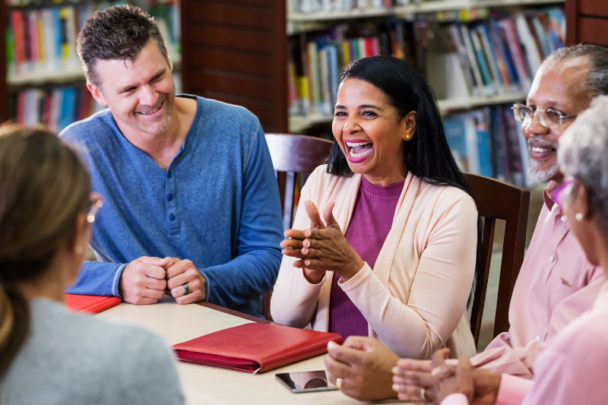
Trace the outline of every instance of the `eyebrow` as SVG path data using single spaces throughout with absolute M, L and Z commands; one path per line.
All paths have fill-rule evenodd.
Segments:
M 548 108 L 553 108 L 558 110 L 562 110 L 567 109 L 567 106 L 566 106 L 559 102 L 554 100 L 551 100 L 547 103 L 553 106 Z M 530 99 L 526 100 L 526 105 L 537 105 L 537 103 L 533 100 L 528 100 Z
M 131 88 L 136 87 L 138 87 L 138 85 L 134 84 L 130 84 L 122 87 L 117 90 L 117 94 L 120 94 Z M 150 81 L 155 79 L 161 76 L 166 73 L 167 68 L 165 67 L 164 67 L 156 73 L 150 80 Z
M 373 105 L 363 104 L 365 105 L 360 105 L 358 108 L 362 109 L 369 108 L 380 110 L 381 110 L 381 108 Z M 335 106 L 335 109 L 347 109 L 347 107 L 342 105 L 339 105 Z

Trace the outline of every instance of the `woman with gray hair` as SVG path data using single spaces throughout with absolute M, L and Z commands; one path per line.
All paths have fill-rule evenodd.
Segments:
M 608 283 L 597 298 L 593 308 L 565 328 L 537 359 L 534 365 L 534 382 L 507 375 L 493 377 L 501 379 L 499 392 L 489 393 L 483 390 L 484 377 L 478 373 L 488 374 L 488 370 L 472 370 L 468 357 L 461 358 L 455 373 L 442 361 L 443 353 L 435 353 L 435 364 L 440 375 L 435 379 L 434 388 L 437 395 L 436 403 L 443 405 L 458 405 L 471 403 L 483 396 L 484 403 L 517 404 L 551 404 L 555 405 L 576 404 L 597 405 L 606 403 L 608 396 L 608 385 L 605 381 L 608 369 L 608 289 Z M 601 267 L 608 278 L 608 96 L 600 96 L 592 103 L 591 108 L 581 114 L 560 139 L 559 162 L 566 179 L 562 186 L 553 192 L 554 199 L 567 218 L 590 263 Z

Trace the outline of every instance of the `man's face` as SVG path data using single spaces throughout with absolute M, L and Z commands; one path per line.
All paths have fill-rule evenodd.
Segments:
M 89 84 L 89 88 L 98 102 L 103 105 L 109 107 L 115 119 L 121 127 L 125 126 L 137 131 L 151 135 L 158 135 L 165 132 L 169 129 L 175 98 L 175 88 L 173 79 L 171 74 L 172 70 L 154 40 L 150 40 L 135 60 L 99 60 L 96 64 L 96 70 L 101 82 L 101 90 Z
M 527 105 L 545 110 L 550 108 L 558 111 L 567 116 L 577 115 L 588 108 L 594 95 L 592 90 L 585 89 L 584 85 L 591 67 L 591 61 L 587 56 L 554 63 L 545 63 L 537 73 L 527 98 Z M 558 139 L 574 120 L 568 119 L 559 127 L 548 128 L 541 125 L 539 115 L 535 113 L 533 119 L 526 119 L 522 126 L 523 133 L 527 142 L 530 157 L 528 171 L 528 175 L 534 179 L 540 181 L 554 180 L 560 182 L 564 176 L 559 172 L 559 165 L 557 161 Z

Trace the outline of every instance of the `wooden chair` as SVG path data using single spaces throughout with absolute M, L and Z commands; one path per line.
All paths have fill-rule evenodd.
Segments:
M 319 166 L 329 154 L 333 142 L 328 140 L 309 136 L 285 134 L 266 134 L 266 139 L 277 178 L 281 200 L 283 223 L 284 230 L 291 228 L 294 208 L 298 201 L 295 201 L 296 179 L 296 173 L 302 173 L 307 176 Z M 272 291 L 263 295 L 263 313 L 267 320 L 271 320 L 270 311 L 270 302 Z
M 291 227 L 294 206 L 298 203 L 294 199 L 296 184 L 295 180 L 297 173 L 302 173 L 308 176 L 318 166 L 320 165 L 329 154 L 333 142 L 328 140 L 315 137 L 301 135 L 279 134 L 266 134 L 266 139 L 275 171 L 277 175 L 281 200 L 283 220 L 283 224 L 285 231 Z
M 471 174 L 464 174 L 465 178 L 472 192 L 480 216 L 484 218 L 481 255 L 479 259 L 483 264 L 483 271 L 476 275 L 476 285 L 474 296 L 471 319 L 471 328 L 476 344 L 478 344 L 491 262 L 496 220 L 506 220 L 496 312 L 493 336 L 509 330 L 508 314 L 511 297 L 516 279 L 523 261 L 530 199 L 530 192 L 497 180 Z

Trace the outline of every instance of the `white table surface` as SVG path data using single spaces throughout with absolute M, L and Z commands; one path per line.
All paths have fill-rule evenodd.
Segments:
M 251 405 L 296 404 L 327 404 L 342 405 L 362 404 L 336 391 L 294 394 L 276 380 L 275 373 L 324 370 L 323 355 L 257 375 L 219 368 L 182 362 L 178 362 L 178 369 L 188 405 L 246 404 Z M 168 345 L 172 345 L 227 328 L 252 322 L 251 321 L 198 305 L 181 306 L 173 302 L 161 302 L 155 305 L 137 306 L 124 303 L 95 316 L 103 318 L 119 318 L 146 327 L 163 337 Z

